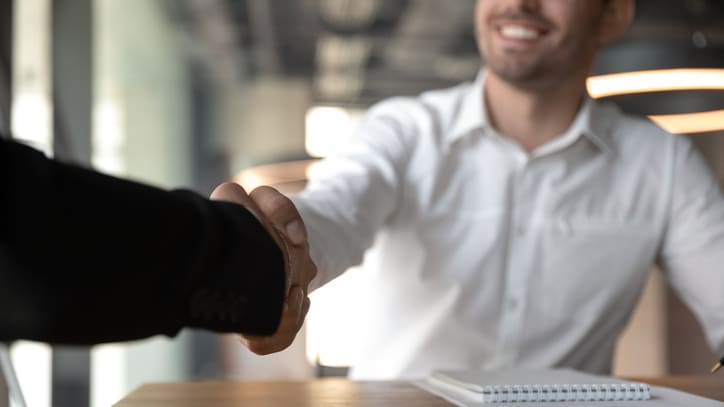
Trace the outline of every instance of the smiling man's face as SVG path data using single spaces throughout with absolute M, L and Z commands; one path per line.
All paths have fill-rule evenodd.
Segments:
M 478 0 L 476 10 L 475 23 L 478 46 L 489 69 L 506 82 L 518 86 L 537 86 L 556 83 L 570 76 L 587 72 L 602 42 L 601 33 L 604 13 L 608 3 L 604 0 Z

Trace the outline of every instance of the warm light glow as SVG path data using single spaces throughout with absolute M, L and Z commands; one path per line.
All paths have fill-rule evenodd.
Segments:
M 588 90 L 591 97 L 600 98 L 619 95 L 656 92 L 690 90 L 724 90 L 724 69 L 671 69 L 669 70 L 657 70 L 630 72 L 590 77 L 587 82 Z
M 234 181 L 240 185 L 248 191 L 251 191 L 260 186 L 265 185 L 271 186 L 286 194 L 295 194 L 301 191 L 310 177 L 310 173 L 319 161 L 317 159 L 283 162 L 258 166 L 245 169 L 240 172 L 234 177 Z
M 611 96 L 655 92 L 694 90 L 724 90 L 724 69 L 670 69 L 632 72 L 590 77 L 587 84 L 589 95 L 594 98 L 602 98 Z M 675 134 L 689 134 L 724 130 L 724 110 L 715 111 L 667 115 L 653 115 L 648 117 L 653 121 L 668 132 Z
M 687 134 L 709 132 L 724 130 L 724 110 L 718 110 L 716 111 L 684 114 L 662 115 L 658 115 L 648 116 L 651 120 L 672 134 Z
M 261 186 L 272 184 L 266 181 L 264 177 L 259 172 L 254 169 L 243 170 L 236 178 L 235 181 L 236 182 L 249 192 Z
M 351 135 L 357 123 L 362 115 L 362 112 L 339 107 L 323 106 L 311 107 L 306 115 L 306 136 L 305 145 L 307 153 L 314 157 L 326 157 L 338 150 L 348 139 Z

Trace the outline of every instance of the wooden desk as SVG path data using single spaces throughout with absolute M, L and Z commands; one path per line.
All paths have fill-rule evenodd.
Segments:
M 668 387 L 685 391 L 690 393 L 699 395 L 724 402 L 724 375 L 718 374 L 707 376 L 672 376 L 656 378 L 634 378 L 631 380 L 637 380 L 649 383 L 653 385 Z
M 309 406 L 360 407 L 364 406 L 387 407 L 436 407 L 451 406 L 447 402 L 412 385 L 404 382 L 355 382 L 344 379 L 322 379 L 302 382 L 202 382 L 154 384 L 143 385 L 114 406 L 119 407 L 237 407 L 245 406 L 264 407 L 304 407 Z M 724 376 L 706 376 L 698 377 L 679 376 L 651 379 L 637 379 L 656 385 L 666 386 L 724 401 Z

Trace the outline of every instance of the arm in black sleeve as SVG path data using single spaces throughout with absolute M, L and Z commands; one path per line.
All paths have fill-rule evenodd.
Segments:
M 217 331 L 253 334 L 272 334 L 276 329 L 281 316 L 284 294 L 284 262 L 280 248 L 250 212 L 235 204 L 209 201 L 189 191 L 169 192 L 56 162 L 25 146 L 0 139 L 0 340 L 29 339 L 60 343 L 84 344 L 136 339 L 158 334 L 173 336 L 184 326 L 200 327 Z

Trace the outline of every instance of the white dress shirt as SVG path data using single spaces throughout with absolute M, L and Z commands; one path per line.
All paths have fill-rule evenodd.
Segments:
M 610 373 L 613 347 L 637 302 L 652 264 L 658 261 L 669 281 L 704 324 L 710 346 L 724 354 L 724 201 L 716 179 L 686 138 L 669 134 L 647 121 L 625 115 L 613 106 L 586 100 L 568 131 L 530 154 L 492 128 L 486 116 L 483 93 L 485 75 L 481 73 L 476 81 L 445 90 L 427 92 L 416 98 L 394 98 L 371 108 L 348 148 L 326 160 L 315 170 L 305 191 L 294 199 L 309 230 L 312 256 L 319 268 L 318 284 L 324 284 L 360 261 L 374 283 L 367 290 L 369 318 L 364 322 L 365 346 L 359 363 L 352 368 L 351 377 L 358 379 L 418 378 L 437 368 L 571 367 L 595 373 Z

